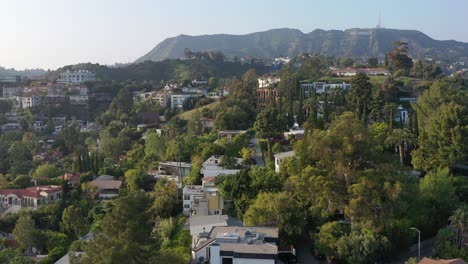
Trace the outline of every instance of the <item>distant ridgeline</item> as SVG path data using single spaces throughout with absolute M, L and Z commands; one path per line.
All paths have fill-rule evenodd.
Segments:
M 235 35 L 221 34 L 196 36 L 180 35 L 176 37 L 168 38 L 161 42 L 149 52 L 135 62 L 140 62 L 148 60 L 159 61 L 171 58 L 184 58 L 184 50 L 189 49 L 193 51 L 211 51 L 215 50 L 223 52 L 227 57 L 260 57 L 297 56 L 305 52 L 337 57 L 358 58 L 367 58 L 372 57 L 383 58 L 387 52 L 393 48 L 393 43 L 400 41 L 408 42 L 409 52 L 413 58 L 420 59 L 440 60 L 444 62 L 456 62 L 468 59 L 468 43 L 451 40 L 446 41 L 434 40 L 420 31 L 412 30 L 403 30 L 379 28 L 364 29 L 332 30 L 327 31 L 318 29 L 307 34 L 295 29 L 282 28 L 284 29 L 276 29 L 244 35 Z

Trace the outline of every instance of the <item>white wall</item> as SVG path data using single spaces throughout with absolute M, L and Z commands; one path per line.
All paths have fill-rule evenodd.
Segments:
M 233 264 L 275 264 L 275 260 L 273 259 L 254 259 L 236 258 L 235 260 L 234 258 Z

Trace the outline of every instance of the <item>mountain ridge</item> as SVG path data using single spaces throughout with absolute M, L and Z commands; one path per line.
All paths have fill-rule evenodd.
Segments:
M 225 34 L 209 34 L 192 36 L 184 34 L 173 37 L 167 38 L 158 44 L 149 52 L 134 62 L 140 62 L 148 60 L 158 61 L 183 57 L 185 48 L 195 51 L 222 51 L 226 56 L 253 57 L 297 56 L 304 52 L 313 53 L 329 56 L 357 58 L 376 57 L 383 57 L 393 47 L 393 43 L 400 40 L 408 42 L 410 56 L 420 59 L 425 59 L 429 58 L 434 60 L 455 61 L 468 58 L 468 43 L 452 40 L 436 40 L 417 30 L 409 30 L 378 28 L 352 28 L 344 30 L 328 30 L 316 29 L 308 33 L 304 33 L 298 29 L 288 28 L 279 28 L 239 35 Z

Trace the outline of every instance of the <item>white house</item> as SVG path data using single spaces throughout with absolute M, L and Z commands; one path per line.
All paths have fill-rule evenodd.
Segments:
M 204 162 L 200 171 L 202 175 L 203 173 L 204 178 L 211 177 L 216 177 L 222 175 L 226 175 L 235 174 L 239 172 L 240 171 L 240 165 L 242 161 L 243 160 L 239 158 L 235 158 L 235 160 L 236 164 L 234 166 L 239 168 L 228 168 L 220 166 L 222 162 L 224 156 L 220 155 L 213 155 Z
M 409 121 L 409 114 L 408 110 L 400 105 L 400 106 L 397 107 L 397 111 L 395 115 L 394 120 L 395 122 L 399 122 L 403 124 L 407 124 Z
M 31 95 L 33 96 L 23 97 L 18 97 L 19 101 L 20 99 L 20 104 L 21 108 L 28 108 L 36 106 L 41 104 L 41 99 L 39 96 Z
M 171 94 L 171 107 L 172 109 L 177 108 L 182 108 L 184 103 L 187 99 L 191 97 L 191 95 L 189 94 Z
M 280 172 L 280 168 L 283 162 L 289 158 L 293 156 L 294 156 L 294 151 L 287 151 L 289 152 L 284 152 L 278 153 L 274 155 L 275 163 L 275 172 L 279 173 Z
M 266 88 L 271 86 L 280 82 L 280 78 L 275 76 L 264 76 L 259 78 L 258 79 L 258 87 L 261 88 Z
M 363 73 L 369 76 L 377 76 L 381 75 L 386 76 L 390 74 L 391 73 L 387 70 L 383 68 L 346 68 L 342 69 L 334 69 L 332 70 L 332 74 L 338 76 L 354 76 L 358 73 Z
M 59 83 L 82 83 L 88 81 L 96 81 L 95 74 L 90 72 L 90 71 L 85 70 L 71 71 L 67 70 L 67 71 L 61 74 L 60 73 L 60 78 L 56 81 Z
M 89 99 L 87 95 L 70 95 L 69 97 L 69 101 L 71 105 L 87 105 Z
M 62 199 L 62 186 L 49 185 L 47 186 L 37 186 L 29 187 L 25 189 L 5 189 L 0 192 L 0 200 L 3 208 L 7 209 L 8 208 L 14 206 L 21 208 L 28 207 L 32 208 L 36 208 L 41 205 L 58 201 Z
M 196 246 L 192 250 L 192 258 L 197 261 L 203 261 L 208 260 L 212 264 L 222 264 L 226 263 L 241 264 L 275 264 L 278 253 L 278 228 L 274 227 L 252 227 L 230 226 L 214 226 L 208 234 L 203 234 L 197 242 Z
M 21 127 L 19 123 L 8 123 L 0 126 L 0 130 L 5 132 L 10 131 L 10 132 L 13 131 L 20 131 L 21 129 Z
M 17 96 L 21 93 L 21 88 L 15 87 L 4 87 L 3 90 L 3 98 L 11 98 Z
M 184 187 L 183 192 L 183 214 L 187 216 L 192 215 L 202 216 L 203 215 L 215 215 L 222 214 L 222 210 L 224 209 L 224 201 L 218 191 L 218 188 L 214 185 L 213 181 L 206 181 L 201 185 L 188 185 Z
M 314 93 L 318 94 L 327 93 L 332 89 L 338 89 L 345 90 L 345 91 L 351 88 L 351 84 L 343 82 L 344 83 L 331 83 L 331 84 L 323 82 L 314 82 L 312 83 L 302 83 L 300 86 L 301 90 L 303 90 L 306 97 L 310 97 Z
M 192 247 L 194 247 L 199 239 L 200 239 L 200 235 L 203 236 L 203 234 L 209 232 L 213 227 L 218 226 L 228 226 L 228 221 L 229 217 L 227 215 L 223 215 L 219 214 L 220 215 L 193 215 L 187 219 L 192 239 Z

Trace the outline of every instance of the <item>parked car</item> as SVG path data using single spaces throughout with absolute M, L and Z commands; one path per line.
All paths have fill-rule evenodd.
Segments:
M 282 261 L 287 264 L 297 263 L 297 256 L 290 252 L 281 252 L 279 253 L 278 254 L 278 258 L 281 262 Z

